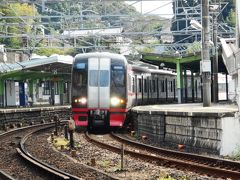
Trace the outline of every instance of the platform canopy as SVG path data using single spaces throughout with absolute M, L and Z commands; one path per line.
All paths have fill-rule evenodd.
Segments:
M 73 61 L 73 57 L 72 56 L 52 55 L 51 57 L 41 58 L 35 58 L 28 61 L 18 62 L 10 64 L 11 63 L 0 63 L 0 78 L 2 79 L 6 79 L 10 78 L 14 80 L 17 80 L 29 78 L 32 79 L 57 75 L 60 76 L 68 75 L 69 77 L 71 74 L 71 70 Z
M 181 66 L 185 69 L 191 70 L 195 72 L 199 72 L 200 70 L 201 53 L 199 52 L 200 53 L 191 54 L 184 56 L 176 56 L 166 55 L 151 53 L 146 53 L 142 54 L 142 61 L 148 63 L 156 65 L 160 67 L 163 63 L 164 67 L 172 69 L 177 69 L 177 63 L 181 64 Z M 227 73 L 227 71 L 222 58 L 221 54 L 219 53 L 218 59 L 219 61 L 218 66 L 219 72 L 222 72 Z

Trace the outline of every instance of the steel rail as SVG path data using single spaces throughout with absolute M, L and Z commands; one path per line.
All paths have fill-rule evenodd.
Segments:
M 2 170 L 0 170 L 0 179 L 9 180 L 16 180 L 8 174 Z
M 155 147 L 150 145 L 144 144 L 124 138 L 113 133 L 111 133 L 111 136 L 115 139 L 124 143 L 127 144 L 137 147 L 141 149 L 146 149 L 151 151 L 160 155 L 167 156 L 181 160 L 184 160 L 201 165 L 208 166 L 209 166 L 210 173 L 214 173 L 216 170 L 216 174 L 221 174 L 225 175 L 222 177 L 239 178 L 240 176 L 240 164 L 239 162 L 222 159 L 205 156 L 189 153 L 177 151 L 161 148 Z M 206 169 L 208 169 L 207 166 Z
M 187 170 L 195 172 L 199 174 L 202 174 L 207 175 L 213 177 L 229 178 L 238 179 L 240 178 L 240 172 L 238 171 L 229 170 L 225 169 L 221 169 L 224 167 L 213 167 L 209 166 L 207 162 L 205 160 L 205 164 L 201 164 L 197 161 L 190 161 L 187 157 L 186 159 L 183 152 L 182 154 L 182 158 L 177 158 L 173 156 L 171 156 L 172 151 L 166 151 L 164 155 L 163 154 L 159 155 L 149 155 L 144 153 L 132 151 L 125 149 L 124 154 L 130 155 L 130 156 L 145 160 L 149 162 L 156 163 L 157 165 L 161 165 L 173 168 L 180 169 L 185 171 Z M 120 147 L 116 147 L 111 145 L 100 142 L 99 141 L 92 138 L 86 133 L 85 132 L 85 136 L 88 141 L 114 152 L 119 153 L 121 153 L 121 149 Z M 148 149 L 147 145 L 144 149 Z M 194 155 L 191 156 L 194 157 Z M 143 144 L 142 147 L 144 146 Z
M 33 134 L 42 131 L 46 130 L 46 129 L 54 127 L 54 125 L 52 125 L 50 126 L 35 130 L 29 133 L 22 138 L 20 143 L 20 147 L 18 148 L 17 149 L 18 153 L 26 160 L 30 163 L 52 175 L 54 177 L 58 179 L 66 179 L 75 180 L 79 180 L 82 179 L 78 177 L 65 172 L 59 169 L 49 165 L 43 162 L 35 157 L 32 156 L 26 149 L 24 145 L 27 140 Z
M 48 125 L 53 125 L 54 123 L 52 122 L 50 123 L 44 124 L 40 124 L 29 126 L 19 128 L 8 131 L 0 134 L 0 139 L 4 138 L 5 137 L 13 134 L 20 131 L 29 129 L 34 128 L 40 127 Z M 5 170 L 0 170 L 0 179 L 13 180 L 15 179 L 5 172 L 3 171 Z
M 214 166 L 221 166 L 225 167 L 232 168 L 233 166 L 240 171 L 240 163 L 235 161 L 228 160 L 206 156 L 195 154 L 184 152 L 177 151 L 168 149 L 161 148 L 145 144 L 140 143 L 126 138 L 120 136 L 114 133 L 111 133 L 111 136 L 115 139 L 124 143 L 127 144 L 143 149 L 151 150 L 152 152 L 160 154 L 171 154 L 172 157 L 177 158 L 183 158 L 183 157 L 193 161 L 195 161 L 203 164 L 207 162 L 205 161 L 212 162 L 210 163 Z

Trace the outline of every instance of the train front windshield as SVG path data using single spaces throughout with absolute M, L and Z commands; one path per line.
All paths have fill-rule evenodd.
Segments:
M 125 66 L 123 65 L 112 65 L 111 68 L 111 97 L 116 97 L 122 99 L 126 102 L 126 73 Z M 124 108 L 125 105 L 125 103 L 120 106 L 123 106 Z
M 82 61 L 84 62 L 79 62 L 75 63 L 73 67 L 72 80 L 72 105 L 75 106 L 82 105 L 78 103 L 76 102 L 75 104 L 76 99 L 84 97 L 85 99 L 87 96 L 87 85 L 88 79 L 87 72 L 88 74 L 87 62 L 86 62 Z M 85 104 L 81 104 L 83 105 Z

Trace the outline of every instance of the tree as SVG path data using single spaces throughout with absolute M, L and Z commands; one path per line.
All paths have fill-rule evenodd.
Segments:
M 6 47 L 11 48 L 20 48 L 26 45 L 26 39 L 27 37 L 28 39 L 28 35 L 32 33 L 33 29 L 33 25 L 35 21 L 32 17 L 34 17 L 37 13 L 36 8 L 25 3 L 23 4 L 18 3 L 14 3 L 14 4 L 1 5 L 0 8 L 0 13 L 2 14 L 3 18 L 1 18 L 0 21 L 0 30 L 3 36 L 4 35 L 9 35 L 13 37 L 7 38 L 0 38 L 0 42 L 6 45 Z M 21 37 L 18 36 L 21 34 L 26 34 L 25 38 Z M 16 17 L 17 18 L 4 18 L 6 16 L 11 17 L 9 16 Z

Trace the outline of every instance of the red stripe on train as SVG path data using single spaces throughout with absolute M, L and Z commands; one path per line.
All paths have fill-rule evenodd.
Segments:
M 126 114 L 124 113 L 121 113 L 117 114 L 110 114 L 110 126 L 118 126 L 122 127 L 126 117 Z
M 110 112 L 120 112 L 124 113 L 128 111 L 128 109 L 124 108 L 110 108 L 106 109 L 102 108 L 72 108 L 72 111 L 75 112 L 88 112 L 90 110 L 98 110 L 96 109 L 103 110 L 108 110 Z

